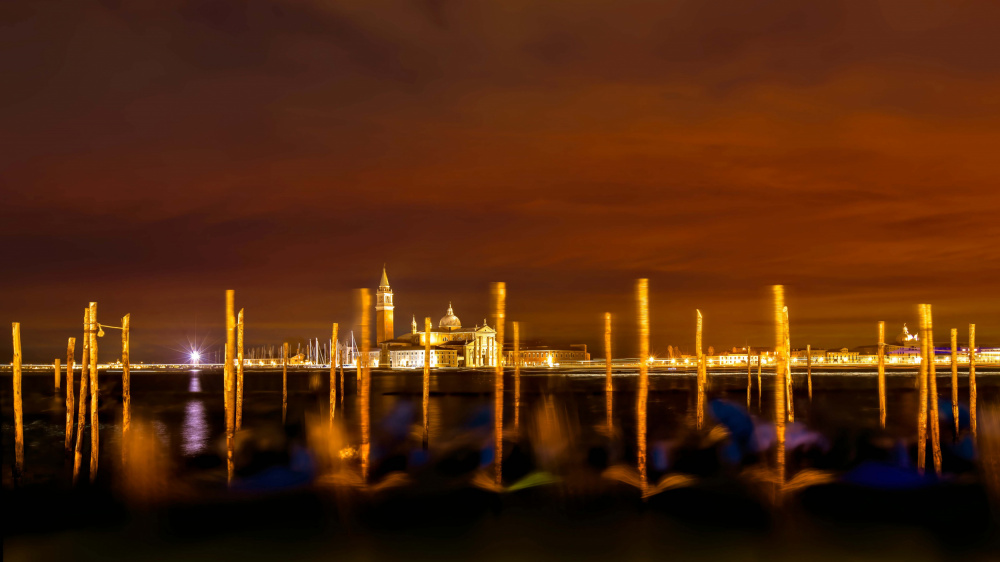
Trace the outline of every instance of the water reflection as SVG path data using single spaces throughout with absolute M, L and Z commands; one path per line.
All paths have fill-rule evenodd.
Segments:
M 190 397 L 185 406 L 185 413 L 181 433 L 181 449 L 186 456 L 193 456 L 205 452 L 207 443 L 209 439 L 209 429 L 205 404 L 200 396 Z M 193 394 L 198 394 L 202 392 L 200 376 L 196 371 L 190 375 L 188 391 Z

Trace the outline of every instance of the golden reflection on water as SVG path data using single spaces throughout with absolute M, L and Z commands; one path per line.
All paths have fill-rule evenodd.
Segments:
M 645 497 L 648 487 L 647 462 L 647 413 L 648 391 L 648 364 L 646 359 L 649 355 L 649 314 L 648 279 L 637 279 L 636 290 L 639 343 L 639 383 L 636 408 L 637 416 L 637 465 L 641 489 Z
M 498 486 L 502 485 L 503 422 L 503 355 L 502 350 L 503 344 L 506 290 L 504 282 L 496 282 L 491 285 L 491 291 L 493 298 L 493 313 L 496 332 L 495 355 L 494 359 L 495 365 L 495 371 L 494 375 L 495 385 L 494 410 L 495 414 L 494 418 L 495 424 L 494 431 L 495 449 L 494 453 L 495 465 L 495 484 Z
M 144 419 L 137 418 L 129 432 L 123 435 L 122 447 L 123 459 L 122 490 L 127 501 L 132 504 L 146 507 L 166 501 L 177 496 L 176 484 L 172 485 L 169 479 L 169 464 L 164 452 L 165 448 L 150 423 Z
M 978 451 L 983 480 L 995 510 L 1000 509 L 1000 405 L 995 401 L 988 401 L 984 406 L 982 413 L 982 430 L 978 444 Z

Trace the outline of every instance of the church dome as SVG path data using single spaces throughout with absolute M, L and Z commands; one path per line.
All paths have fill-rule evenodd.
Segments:
M 447 328 L 452 329 L 461 328 L 461 323 L 459 318 L 454 313 L 450 301 L 446 315 L 441 318 L 439 322 L 439 328 Z
M 919 340 L 918 334 L 911 334 L 908 329 L 907 325 L 904 323 L 901 333 L 897 336 L 895 340 L 898 345 L 910 345 Z

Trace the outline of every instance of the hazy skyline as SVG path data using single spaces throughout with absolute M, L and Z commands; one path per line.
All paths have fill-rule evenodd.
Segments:
M 223 290 L 236 289 L 237 306 L 246 308 L 248 345 L 327 336 L 330 322 L 354 322 L 353 288 L 376 286 L 384 262 L 396 296 L 396 332 L 409 330 L 410 314 L 440 319 L 450 299 L 463 323 L 476 324 L 489 315 L 488 282 L 507 282 L 509 319 L 525 322 L 525 337 L 599 346 L 605 310 L 615 314 L 616 356 L 634 355 L 633 282 L 650 277 L 652 351 L 693 347 L 695 308 L 704 311 L 706 346 L 772 345 L 769 285 L 786 284 L 793 346 L 854 346 L 875 341 L 877 320 L 886 320 L 888 339 L 917 318 L 917 303 L 932 302 L 938 340 L 975 322 L 981 344 L 1000 344 L 1000 194 L 996 147 L 1000 145 L 1000 5 L 991 2 L 891 1 L 660 2 L 510 3 L 426 1 L 346 3 L 245 0 L 71 3 L 13 0 L 0 7 L 5 85 L 0 92 L 0 234 L 5 252 L 0 283 L 0 318 L 21 322 L 26 362 L 45 362 L 65 355 L 66 336 L 79 336 L 86 302 L 98 301 L 100 320 L 110 325 L 131 312 L 133 361 L 173 360 L 194 332 L 222 341 Z M 119 345 L 112 334 L 101 341 L 106 359 Z M 0 354 L 11 356 L 10 337 L 0 339 Z

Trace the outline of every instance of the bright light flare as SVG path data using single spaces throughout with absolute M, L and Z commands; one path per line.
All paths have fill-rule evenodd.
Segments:
M 192 364 L 197 364 L 200 362 L 201 354 L 197 351 L 192 351 L 190 354 L 190 360 Z

